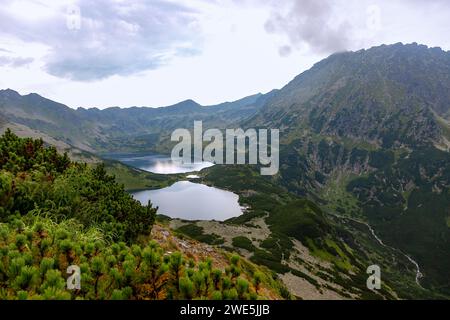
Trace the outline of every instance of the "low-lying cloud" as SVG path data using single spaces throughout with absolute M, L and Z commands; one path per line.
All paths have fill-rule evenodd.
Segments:
M 367 47 L 384 43 L 389 39 L 396 41 L 418 41 L 410 26 L 420 25 L 426 28 L 434 28 L 445 34 L 448 25 L 437 24 L 433 27 L 433 20 L 430 16 L 437 20 L 449 13 L 450 1 L 446 0 L 432 0 L 428 1 L 416 0 L 399 0 L 395 1 L 385 0 L 263 0 L 270 8 L 270 14 L 264 26 L 266 32 L 284 37 L 284 42 L 279 49 L 280 56 L 287 56 L 294 50 L 300 50 L 308 54 L 317 54 L 321 55 Z
M 351 36 L 352 26 L 346 21 L 340 21 L 337 17 L 331 0 L 291 0 L 282 2 L 283 4 L 287 5 L 288 10 L 280 10 L 285 8 L 283 5 L 280 9 L 279 2 L 273 2 L 272 12 L 270 17 L 264 27 L 268 33 L 283 34 L 287 36 L 289 44 L 281 47 L 279 51 L 280 55 L 284 56 L 290 53 L 291 47 L 302 47 L 307 46 L 310 51 L 317 53 L 329 53 L 346 50 L 351 42 Z

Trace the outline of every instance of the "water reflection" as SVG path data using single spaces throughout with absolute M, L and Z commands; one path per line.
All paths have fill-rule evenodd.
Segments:
M 199 171 L 205 168 L 213 166 L 214 164 L 210 162 L 203 162 L 188 164 L 184 164 L 179 161 L 173 161 L 170 157 L 162 155 L 157 154 L 147 155 L 138 155 L 116 154 L 109 154 L 105 157 L 120 161 L 128 165 L 147 171 L 159 174 L 174 174 L 192 172 Z
M 243 209 L 238 202 L 238 195 L 231 192 L 200 184 L 184 181 L 180 181 L 166 188 L 155 190 L 148 190 L 136 192 L 131 195 L 145 205 L 150 199 L 154 205 L 159 207 L 158 213 L 166 215 L 173 218 L 178 218 L 188 220 L 213 220 L 222 221 L 242 214 Z

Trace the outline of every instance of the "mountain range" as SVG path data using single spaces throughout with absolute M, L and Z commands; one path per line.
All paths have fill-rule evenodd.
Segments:
M 212 184 L 232 189 L 242 195 L 250 191 L 267 193 L 280 200 L 278 207 L 252 203 L 260 212 L 255 214 L 265 218 L 272 231 L 271 241 L 278 245 L 291 241 L 299 241 L 313 251 L 325 248 L 335 257 L 347 256 L 342 252 L 354 252 L 358 258 L 344 260 L 362 267 L 362 259 L 377 261 L 377 257 L 387 263 L 391 254 L 397 256 L 397 262 L 390 266 L 399 274 L 414 267 L 408 258 L 420 265 L 420 272 L 414 272 L 419 286 L 436 294 L 450 296 L 450 53 L 437 48 L 429 48 L 422 45 L 397 43 L 354 52 L 336 53 L 314 65 L 280 89 L 213 106 L 202 106 L 191 100 L 160 108 L 137 107 L 97 109 L 73 109 L 35 94 L 21 95 L 10 89 L 0 91 L 0 129 L 9 128 L 21 135 L 41 136 L 47 142 L 87 157 L 110 152 L 152 152 L 168 153 L 170 149 L 170 133 L 177 128 L 191 128 L 195 120 L 203 120 L 205 128 L 280 128 L 280 170 L 277 176 L 249 178 L 247 188 L 235 183 L 245 181 L 246 170 L 216 166 L 207 170 L 204 179 Z M 355 220 L 370 226 L 363 233 L 375 232 L 382 243 L 395 251 L 379 249 L 371 256 L 360 227 L 349 227 Z M 310 214 L 308 222 L 300 221 L 289 229 L 279 221 L 288 224 L 297 207 Z M 263 259 L 264 253 L 255 250 L 258 262 L 273 266 L 274 257 Z M 300 197 L 312 202 L 299 202 L 292 197 Z M 342 240 L 350 249 L 334 244 Z M 267 242 L 266 253 L 275 252 Z M 316 230 L 327 236 L 315 235 Z M 322 240 L 308 242 L 315 237 Z M 402 293 L 411 289 L 401 288 Z M 283 248 L 293 248 L 287 244 Z
M 256 113 L 277 90 L 274 90 L 266 94 L 257 94 L 232 102 L 228 102 L 212 106 L 202 106 L 192 100 L 187 100 L 171 106 L 155 108 L 143 107 L 135 107 L 125 108 L 113 107 L 101 110 L 97 108 L 83 109 L 84 108 L 73 109 L 45 98 L 36 94 L 22 95 L 10 89 L 0 91 L 0 119 L 2 127 L 11 126 L 26 127 L 30 131 L 37 131 L 38 136 L 49 136 L 71 146 L 90 152 L 102 152 L 148 150 L 157 149 L 161 141 L 176 128 L 188 128 L 192 127 L 194 120 L 202 120 L 206 126 L 224 128 L 230 124 L 238 123 Z

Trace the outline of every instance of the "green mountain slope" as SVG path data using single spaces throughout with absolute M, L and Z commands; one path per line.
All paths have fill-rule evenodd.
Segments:
M 216 166 L 203 170 L 201 174 L 203 182 L 235 192 L 240 196 L 240 203 L 249 209 L 241 216 L 227 220 L 220 228 L 213 223 L 199 222 L 195 225 L 202 227 L 206 233 L 218 233 L 226 239 L 225 245 L 229 245 L 227 238 L 229 234 L 236 234 L 231 245 L 242 250 L 255 263 L 265 265 L 277 272 L 294 293 L 303 298 L 336 298 L 335 293 L 341 298 L 393 299 L 398 298 L 436 298 L 441 295 L 418 286 L 415 280 L 417 270 L 414 264 L 402 253 L 381 243 L 370 231 L 364 223 L 357 220 L 344 218 L 341 214 L 331 214 L 327 209 L 323 210 L 315 203 L 303 197 L 299 197 L 258 174 L 257 168 L 250 166 Z M 373 264 L 379 265 L 383 273 L 383 289 L 375 292 L 367 289 L 366 284 L 367 277 L 366 268 Z M 245 231 L 235 233 L 236 228 L 241 228 L 246 227 Z M 180 226 L 180 222 L 174 222 L 173 226 Z
M 280 129 L 283 138 L 280 154 L 280 173 L 272 180 L 294 193 L 311 197 L 323 205 L 330 213 L 356 217 L 370 223 L 386 244 L 401 250 L 415 259 L 420 265 L 423 276 L 420 280 L 425 287 L 448 294 L 450 289 L 448 265 L 450 258 L 449 244 L 450 230 L 447 223 L 450 180 L 448 173 L 450 157 L 448 150 L 448 119 L 450 107 L 450 54 L 437 48 L 428 48 L 424 46 L 395 44 L 391 46 L 382 46 L 356 52 L 336 54 L 320 62 L 284 87 L 251 119 L 245 122 L 245 126 L 266 126 Z
M 449 117 L 450 107 L 448 103 L 450 99 L 450 54 L 437 48 L 430 49 L 424 46 L 395 44 L 390 46 L 382 46 L 356 52 L 337 53 L 318 63 L 314 67 L 298 76 L 278 92 L 248 124 L 269 125 L 284 129 L 285 137 L 292 132 L 298 135 L 298 130 L 306 128 L 317 134 L 367 142 L 379 146 L 388 147 L 433 142 L 442 143 L 442 132 L 433 114 L 435 113 L 445 118 Z

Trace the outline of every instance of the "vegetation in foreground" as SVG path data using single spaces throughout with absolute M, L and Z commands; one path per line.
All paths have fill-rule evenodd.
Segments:
M 250 275 L 243 272 L 239 255 L 231 255 L 230 264 L 224 270 L 215 268 L 211 259 L 196 262 L 179 252 L 167 253 L 155 240 L 145 244 L 128 245 L 123 242 L 110 243 L 105 240 L 102 233 L 96 228 L 84 230 L 83 226 L 72 219 L 56 224 L 51 219 L 38 216 L 27 216 L 0 225 L 0 299 L 254 299 L 263 298 L 259 294 L 266 274 L 256 271 Z M 69 265 L 79 265 L 81 275 L 81 286 L 79 290 L 69 291 L 66 286 L 66 271 Z
M 269 276 L 255 268 L 241 268 L 242 263 L 249 264 L 236 255 L 231 255 L 227 265 L 217 269 L 210 258 L 200 262 L 177 251 L 169 252 L 156 242 L 147 240 L 155 220 L 156 210 L 150 203 L 145 208 L 136 201 L 100 166 L 94 168 L 70 161 L 67 155 L 59 155 L 54 147 L 45 147 L 42 140 L 21 139 L 8 130 L 0 139 L 0 299 L 258 299 L 266 297 L 259 292 Z M 81 288 L 70 292 L 66 287 L 67 269 L 71 264 L 80 266 Z M 289 297 L 289 293 L 283 290 L 284 298 Z

